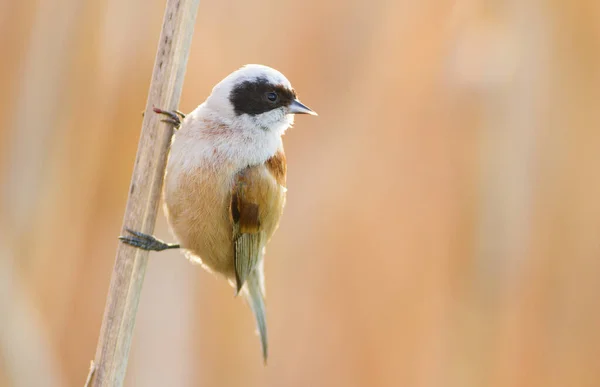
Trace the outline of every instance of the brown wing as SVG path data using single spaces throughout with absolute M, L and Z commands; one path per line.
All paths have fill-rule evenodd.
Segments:
M 282 150 L 262 165 L 245 168 L 237 174 L 232 191 L 230 211 L 233 229 L 234 258 L 237 290 L 239 292 L 250 274 L 262 257 L 264 247 L 277 227 L 285 199 L 285 159 Z
M 285 154 L 283 150 L 279 150 L 276 154 L 265 162 L 265 165 L 278 184 L 285 188 L 286 185 L 286 181 L 287 167 Z

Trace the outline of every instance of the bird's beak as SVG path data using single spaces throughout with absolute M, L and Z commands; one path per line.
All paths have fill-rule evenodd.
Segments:
M 294 99 L 291 103 L 288 108 L 288 113 L 291 114 L 308 114 L 312 115 L 317 116 L 318 114 L 303 104 L 298 100 Z

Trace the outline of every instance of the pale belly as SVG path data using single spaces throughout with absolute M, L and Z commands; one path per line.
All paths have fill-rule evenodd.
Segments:
M 179 173 L 167 172 L 164 191 L 165 211 L 172 231 L 191 261 L 200 262 L 209 270 L 220 273 L 231 279 L 235 278 L 234 267 L 234 256 L 232 238 L 232 225 L 230 217 L 230 211 L 231 189 L 236 171 L 223 169 L 219 171 L 199 167 L 192 171 Z

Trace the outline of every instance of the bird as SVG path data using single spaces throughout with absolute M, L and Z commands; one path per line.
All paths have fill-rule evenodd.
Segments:
M 204 102 L 188 114 L 154 108 L 155 112 L 165 116 L 164 121 L 172 124 L 176 128 L 171 142 L 163 186 L 164 211 L 171 231 L 178 243 L 167 243 L 153 236 L 126 228 L 128 235 L 118 237 L 122 242 L 144 250 L 158 251 L 181 248 L 190 261 L 200 263 L 206 270 L 224 276 L 235 289 L 235 295 L 242 294 L 253 312 L 261 343 L 263 361 L 267 364 L 268 350 L 265 300 L 264 258 L 266 246 L 278 227 L 286 199 L 287 164 L 282 139 L 286 130 L 292 126 L 296 114 L 318 115 L 301 102 L 288 79 L 279 71 L 265 65 L 249 64 L 234 71 L 218 83 Z

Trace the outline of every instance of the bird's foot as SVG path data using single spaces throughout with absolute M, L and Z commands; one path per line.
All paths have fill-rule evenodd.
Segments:
M 154 107 L 153 110 L 155 113 L 160 114 L 167 116 L 168 117 L 160 121 L 163 121 L 161 122 L 169 123 L 173 125 L 175 129 L 179 129 L 181 125 L 182 120 L 185 118 L 185 114 L 177 110 L 171 111 L 162 110 L 162 109 Z
M 162 251 L 168 249 L 173 249 L 180 248 L 180 244 L 169 244 L 162 241 L 158 239 L 151 235 L 145 234 L 126 228 L 125 230 L 133 236 L 119 236 L 119 240 L 125 243 L 145 250 L 154 251 Z

